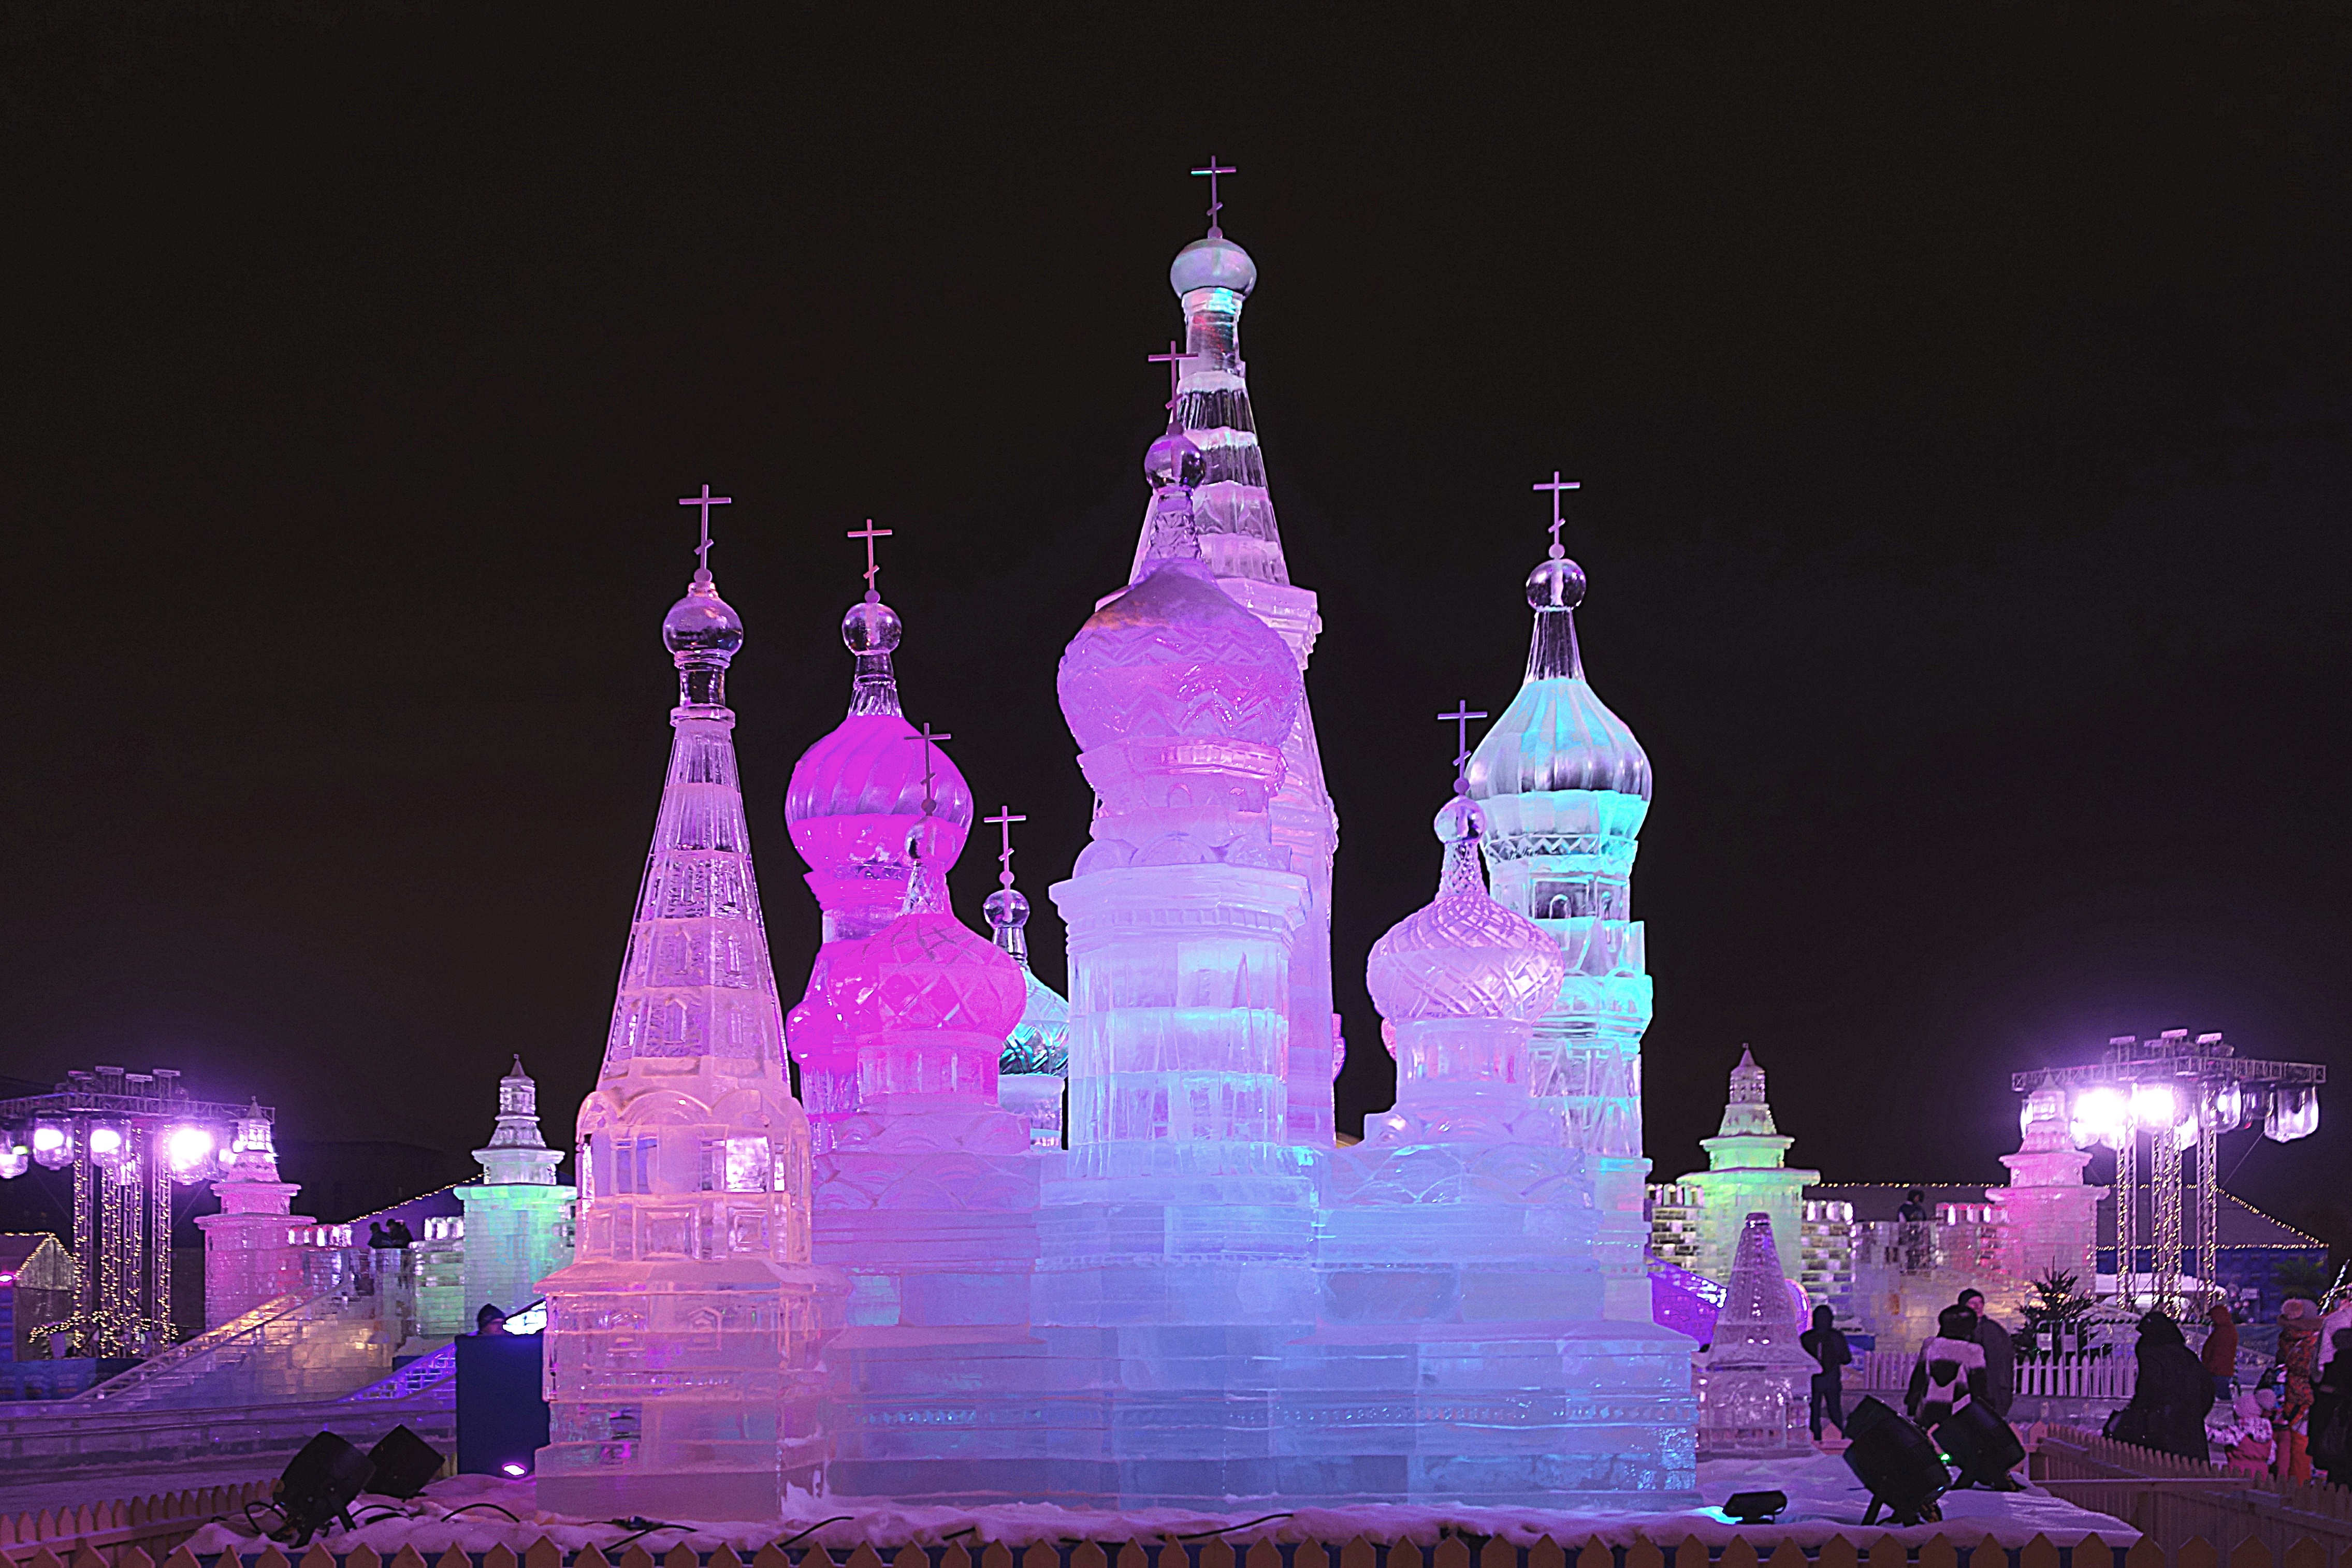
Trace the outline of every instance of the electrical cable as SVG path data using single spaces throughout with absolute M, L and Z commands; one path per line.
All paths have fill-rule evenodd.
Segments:
M 817 1522 L 796 1533 L 773 1543 L 780 1549 L 789 1546 L 831 1523 L 851 1521 L 856 1516 L 836 1516 Z M 966 1527 L 976 1531 L 977 1526 Z M 960 1531 L 958 1534 L 966 1532 Z
M 1210 1539 L 1235 1530 L 1246 1529 L 1259 1524 L 1295 1517 L 1295 1513 L 1286 1511 L 1268 1515 L 1214 1530 L 1189 1534 L 1179 1534 L 1172 1538 L 1180 1542 Z

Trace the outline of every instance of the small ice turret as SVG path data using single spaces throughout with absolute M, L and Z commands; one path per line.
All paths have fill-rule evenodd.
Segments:
M 1779 1132 L 1769 1103 L 1766 1075 L 1747 1047 L 1730 1076 L 1727 1104 L 1717 1135 L 1699 1141 L 1709 1160 L 1709 1169 L 1683 1175 L 1681 1184 L 1701 1188 L 1705 1199 L 1699 1214 L 1699 1272 L 1719 1281 L 1727 1279 L 1744 1234 L 1744 1217 L 1759 1211 L 1769 1216 L 1783 1270 L 1793 1276 L 1800 1268 L 1803 1190 L 1820 1180 L 1819 1171 L 1790 1167 L 1784 1163 L 1795 1139 Z
M 310 1216 L 291 1215 L 290 1205 L 300 1187 L 282 1180 L 277 1168 L 271 1113 L 255 1102 L 239 1121 L 223 1161 L 226 1170 L 212 1185 L 222 1211 L 194 1220 L 205 1236 L 205 1324 L 215 1329 L 264 1303 L 301 1287 L 301 1258 L 289 1240 L 292 1229 L 314 1223 Z
M 983 910 L 997 945 L 1017 963 L 1025 980 L 1026 999 L 1019 1020 L 1006 1038 L 999 1065 L 998 1102 L 1029 1125 L 1033 1143 L 1039 1148 L 1059 1148 L 1062 1139 L 1063 1108 L 1068 1068 L 1067 1030 L 1068 1003 L 1035 975 L 1030 963 L 1025 927 L 1031 911 L 1028 900 L 1016 888 L 1011 866 L 1010 825 L 1026 820 L 1004 808 L 987 821 L 1002 829 L 1000 888 L 984 901 Z
M 1591 1152 L 1612 1316 L 1647 1318 L 1652 1310 L 1643 1258 L 1647 1161 L 1643 1157 L 1640 1047 L 1654 1005 L 1640 923 L 1631 919 L 1630 876 L 1651 793 L 1650 763 L 1629 730 L 1594 694 L 1585 676 L 1573 620 L 1587 586 L 1584 574 L 1559 545 L 1558 496 L 1574 484 L 1555 478 L 1535 488 L 1553 494 L 1552 545 L 1526 584 L 1535 622 L 1523 686 L 1473 752 L 1467 777 L 1492 826 L 1485 847 L 1496 899 L 1543 926 L 1563 949 L 1568 971 L 1559 997 L 1537 1026 L 1531 1052 L 1536 1094 L 1563 1116 L 1574 1144 Z
M 462 1321 L 469 1325 L 482 1305 L 497 1305 L 510 1314 L 539 1298 L 538 1281 L 572 1260 L 572 1186 L 555 1183 L 555 1171 L 564 1155 L 544 1143 L 536 1105 L 536 1086 L 517 1057 L 499 1089 L 499 1112 L 489 1145 L 473 1152 L 483 1171 L 480 1182 L 456 1189 L 465 1206 Z
M 708 568 L 708 487 L 702 565 L 663 626 L 680 684 L 669 767 L 623 966 L 601 1075 L 579 1115 L 581 1194 L 575 1262 L 542 1283 L 551 1308 L 545 1353 L 552 1437 L 538 1462 L 540 1505 L 576 1516 L 761 1520 L 777 1517 L 785 1488 L 822 1484 L 824 1451 L 814 1359 L 842 1283 L 811 1265 L 809 1123 L 784 1082 L 782 1026 L 744 816 L 723 680 L 744 636 L 741 621 L 719 595 Z
M 1757 1211 L 1745 1216 L 1710 1347 L 1701 1357 L 1698 1452 L 1701 1458 L 1804 1456 L 1813 1452 L 1808 1426 L 1810 1380 L 1817 1366 L 1799 1342 L 1805 1325 L 1799 1297 L 1784 1273 L 1770 1216 Z

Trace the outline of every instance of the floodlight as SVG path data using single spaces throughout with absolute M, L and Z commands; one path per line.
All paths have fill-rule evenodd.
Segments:
M 367 1457 L 373 1472 L 369 1489 L 385 1497 L 403 1500 L 415 1497 L 441 1472 L 446 1457 L 405 1426 L 397 1426 L 371 1449 Z
M 352 1528 L 349 1508 L 372 1479 L 373 1467 L 369 1458 L 346 1440 L 331 1432 L 321 1431 L 306 1444 L 289 1462 L 274 1489 L 274 1500 L 286 1522 L 271 1538 L 287 1542 L 298 1549 L 307 1544 L 315 1533 L 339 1516 L 347 1530 Z
M 2002 1492 L 2021 1489 L 2009 1472 L 2026 1459 L 2024 1447 L 2011 1426 L 1981 1401 L 1971 1400 L 1936 1425 L 1933 1435 L 1937 1443 L 1960 1472 L 1956 1485 L 1962 1489 L 1978 1486 Z
M 100 1166 L 110 1169 L 125 1159 L 127 1142 L 123 1130 L 118 1125 L 108 1121 L 91 1125 L 87 1135 L 88 1149 L 92 1161 Z
M 16 1130 L 9 1130 L 4 1134 L 0 1134 L 0 1179 L 13 1179 L 26 1173 L 31 1164 L 31 1151 L 25 1134 Z
M 2139 1084 L 2133 1087 L 2130 1102 L 2133 1118 L 2139 1125 L 2168 1129 L 2172 1126 L 2178 1114 L 2178 1101 L 2174 1091 L 2169 1086 L 2161 1084 Z
M 1788 1507 L 1789 1500 L 1782 1490 L 1736 1492 L 1722 1504 L 1722 1510 L 1731 1521 L 1743 1524 L 1770 1522 Z
M 1876 1398 L 1865 1396 L 1852 1409 L 1846 1431 L 1849 1442 L 1844 1457 L 1847 1466 L 1871 1492 L 1871 1501 L 1861 1524 L 1874 1524 L 1882 1509 L 1891 1513 L 1897 1524 L 1906 1527 L 1942 1518 L 1937 1499 L 1950 1487 L 1951 1479 L 1935 1447 L 1925 1433 Z
M 42 1118 L 35 1121 L 30 1129 L 29 1144 L 33 1161 L 47 1169 L 60 1169 L 71 1163 L 74 1157 L 73 1125 L 67 1120 L 56 1118 Z
M 2071 1119 L 2070 1136 L 2078 1148 L 2098 1143 L 2118 1148 L 2125 1138 L 2129 1120 L 2129 1106 L 2124 1096 L 2113 1087 L 2099 1086 L 2085 1090 L 2075 1098 Z
M 174 1178 L 184 1183 L 192 1183 L 205 1179 L 215 1170 L 216 1136 L 210 1129 L 196 1124 L 183 1124 L 170 1129 L 163 1137 L 164 1157 Z

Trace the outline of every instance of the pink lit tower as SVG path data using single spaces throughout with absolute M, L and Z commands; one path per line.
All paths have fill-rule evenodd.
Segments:
M 1170 432 L 1186 437 L 1199 468 L 1186 489 L 1190 516 L 1185 542 L 1224 594 L 1254 614 L 1280 637 L 1304 677 L 1321 625 L 1315 593 L 1292 584 L 1276 524 L 1238 340 L 1239 316 L 1258 279 L 1253 258 L 1219 227 L 1218 179 L 1235 171 L 1214 159 L 1193 174 L 1210 180 L 1209 232 L 1179 251 L 1169 276 L 1185 318 L 1185 341 L 1168 356 L 1174 396 Z M 1325 782 L 1311 710 L 1302 695 L 1281 744 L 1283 773 L 1269 808 L 1272 836 L 1308 883 L 1309 904 L 1289 959 L 1286 1121 L 1290 1142 L 1318 1152 L 1332 1148 L 1338 1024 L 1333 1003 L 1329 910 L 1339 819 Z M 1161 556 L 1153 511 L 1148 509 L 1129 583 L 1139 583 Z M 1153 473 L 1156 509 L 1170 491 L 1164 474 Z
M 813 1491 L 824 1479 L 816 1352 L 828 1318 L 838 1314 L 837 1277 L 811 1265 L 809 1122 L 784 1081 L 782 1021 L 758 897 L 723 681 L 744 630 L 708 571 L 709 507 L 726 502 L 703 491 L 702 563 L 662 627 L 680 682 L 670 763 L 622 970 L 600 1080 L 578 1115 L 580 1205 L 575 1261 L 541 1283 L 550 1305 L 545 1377 L 553 1440 L 538 1457 L 540 1506 L 573 1516 L 760 1520 L 775 1518 L 789 1490 Z
M 1630 878 L 1652 791 L 1650 762 L 1628 727 L 1601 702 L 1586 679 L 1573 618 L 1587 579 L 1560 544 L 1559 494 L 1578 486 L 1555 475 L 1534 489 L 1552 494 L 1551 546 L 1526 584 L 1535 625 L 1522 688 L 1475 748 L 1468 768 L 1470 789 L 1492 827 L 1484 846 L 1496 899 L 1542 927 L 1562 948 L 1568 970 L 1558 998 L 1537 1026 L 1530 1058 L 1535 1096 L 1566 1118 L 1572 1145 L 1591 1154 L 1607 1313 L 1612 1318 L 1646 1321 L 1651 1315 L 1643 1206 L 1649 1163 L 1643 1156 L 1641 1045 L 1654 1006 L 1641 923 L 1631 918 Z

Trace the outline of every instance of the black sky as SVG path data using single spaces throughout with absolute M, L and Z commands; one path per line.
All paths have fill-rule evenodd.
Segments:
M 1517 682 L 1543 507 L 1526 487 L 1556 465 L 1583 479 L 1568 540 L 1593 583 L 1580 625 L 1594 685 L 1650 750 L 1659 784 L 1634 884 L 1659 999 L 1647 1047 L 1649 1150 L 1663 1178 L 1693 1164 L 1742 1042 L 1753 1042 L 1800 1159 L 1842 1179 L 1984 1179 L 2016 1137 L 2008 1073 L 2170 1026 L 2224 1030 L 2246 1052 L 2351 1064 L 2341 611 L 2352 457 L 2347 368 L 2352 16 L 2345 5 L 1688 8 L 1293 11 L 645 7 L 629 22 L 556 6 L 95 4 L 17 12 L 0 72 L 0 172 L 7 189 L 5 768 L 0 774 L 0 1070 L 46 1078 L 93 1060 L 182 1066 L 201 1091 L 275 1100 L 292 1135 L 478 1143 L 509 1050 L 540 1074 L 558 1127 L 591 1081 L 662 771 L 672 681 L 656 627 L 691 566 L 688 490 L 731 493 L 713 566 L 751 633 L 731 686 L 780 981 L 798 992 L 815 924 L 776 809 L 793 758 L 839 718 L 850 673 L 835 627 L 860 585 L 845 529 L 879 519 L 909 717 L 945 727 L 979 798 L 1027 811 L 1020 862 L 1049 977 L 1062 966 L 1045 889 L 1082 844 L 1087 797 L 1053 700 L 1053 663 L 1095 598 L 1124 581 L 1165 383 L 1143 359 L 1176 325 L 1165 265 L 1202 225 L 1193 163 L 1229 160 L 1227 226 L 1261 265 L 1243 337 L 1290 564 L 1326 617 L 1309 682 L 1342 825 L 1336 964 L 1354 1050 L 1342 1103 L 1358 1114 L 1390 1093 L 1361 969 L 1372 938 L 1429 895 L 1455 697 L 1499 710 Z M 2247 1196 L 2352 1243 L 2341 1134 L 2246 1158 Z M 975 851 L 953 879 L 970 921 L 994 868 Z

